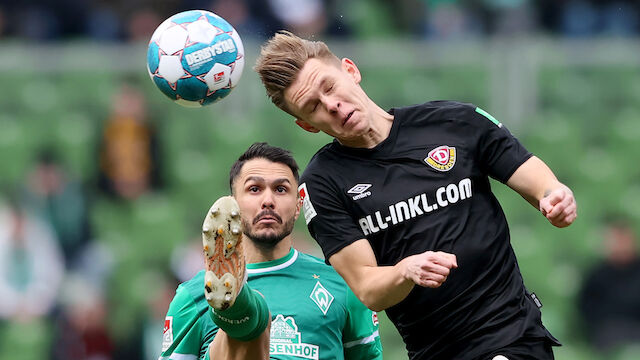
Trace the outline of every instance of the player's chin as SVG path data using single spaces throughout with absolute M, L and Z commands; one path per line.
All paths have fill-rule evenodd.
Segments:
M 256 229 L 255 228 L 253 233 L 258 236 L 264 238 L 269 238 L 278 236 L 281 232 L 281 230 L 277 228 L 270 227 L 266 227 L 264 228 Z

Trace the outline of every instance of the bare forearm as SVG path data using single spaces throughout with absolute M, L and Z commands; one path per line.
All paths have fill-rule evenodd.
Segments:
M 332 265 L 345 280 L 349 286 L 364 305 L 375 311 L 381 311 L 399 303 L 409 294 L 415 285 L 433 288 L 439 287 L 446 279 L 451 269 L 457 267 L 455 255 L 442 252 L 427 251 L 423 253 L 410 256 L 403 259 L 393 266 L 378 266 L 375 257 L 367 240 L 363 239 L 353 243 L 332 256 L 329 260 Z
M 542 187 L 542 191 L 535 194 L 530 195 L 522 192 L 521 196 L 535 208 L 540 211 L 540 201 L 545 197 L 551 194 L 554 190 L 559 189 L 564 189 L 570 192 L 570 189 L 565 185 L 556 180 L 549 183 Z
M 382 311 L 400 302 L 408 295 L 415 285 L 413 281 L 404 277 L 401 272 L 400 264 L 393 266 L 367 266 L 362 269 L 363 273 L 359 284 L 349 284 L 355 293 L 365 306 L 375 311 Z
M 415 284 L 411 279 L 406 277 L 405 266 L 402 260 L 394 266 L 378 266 L 374 254 L 367 240 L 363 239 L 343 249 L 338 253 L 333 255 L 329 260 L 331 264 L 344 279 L 355 294 L 365 306 L 375 311 L 381 311 L 400 302 L 407 296 Z
M 561 227 L 569 226 L 577 217 L 577 208 L 573 193 L 570 188 L 559 182 L 551 170 L 538 158 L 532 157 L 519 167 L 507 182 L 507 185 L 515 190 L 533 206 L 541 212 L 554 226 Z
M 528 160 L 518 168 L 507 182 L 507 185 L 516 191 L 535 208 L 539 210 L 539 201 L 547 194 L 557 187 L 561 185 L 553 173 L 544 162 L 534 156 Z

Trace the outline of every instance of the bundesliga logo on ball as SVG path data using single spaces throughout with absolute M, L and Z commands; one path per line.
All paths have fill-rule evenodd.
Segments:
M 192 10 L 176 14 L 163 22 L 154 32 L 149 43 L 147 55 L 147 69 L 152 80 L 163 93 L 180 105 L 195 107 L 211 104 L 227 96 L 236 85 L 242 74 L 244 63 L 244 51 L 241 39 L 233 27 L 221 17 L 211 12 L 200 10 Z

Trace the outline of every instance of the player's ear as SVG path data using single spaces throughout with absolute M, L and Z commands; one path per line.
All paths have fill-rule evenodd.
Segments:
M 304 120 L 296 119 L 295 122 L 297 125 L 306 131 L 313 133 L 317 133 L 320 131 L 305 121 Z
M 354 62 L 351 59 L 347 58 L 342 58 L 341 63 L 342 69 L 346 71 L 354 80 L 357 84 L 359 84 L 361 80 L 361 74 L 358 68 Z

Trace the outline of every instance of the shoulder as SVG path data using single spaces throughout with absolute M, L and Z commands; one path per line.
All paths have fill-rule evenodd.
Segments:
M 312 271 L 318 275 L 320 280 L 331 283 L 334 289 L 342 291 L 342 290 L 346 291 L 347 285 L 343 278 L 339 275 L 333 267 L 325 263 L 323 259 L 304 253 L 299 253 L 299 265 L 304 267 L 308 270 Z
M 487 134 L 498 133 L 502 134 L 506 130 L 501 123 L 488 112 L 475 104 L 452 101 L 433 101 L 400 110 L 405 114 L 401 119 L 403 128 L 424 128 L 431 132 L 443 131 L 449 134 L 465 137 L 479 138 Z
M 335 271 L 332 267 L 326 264 L 323 259 L 320 258 L 310 254 L 305 253 L 298 251 L 300 261 L 310 264 L 312 266 L 317 266 L 322 268 L 326 268 L 332 271 Z
M 202 291 L 202 287 L 204 283 L 204 270 L 201 270 L 195 275 L 190 279 L 184 282 L 179 285 L 178 290 L 182 289 L 184 291 L 188 292 L 192 292 L 197 288 Z
M 474 116 L 477 107 L 474 104 L 447 100 L 438 100 L 410 106 L 392 109 L 392 112 L 397 116 L 403 119 L 416 120 L 422 119 L 437 120 L 456 120 L 467 119 Z
M 306 167 L 304 171 L 305 174 L 311 172 L 313 172 L 319 168 L 322 167 L 324 162 L 332 160 L 336 156 L 334 151 L 332 151 L 333 147 L 335 146 L 333 142 L 328 144 L 327 144 L 318 150 L 312 157 Z
M 332 279 L 344 282 L 340 276 L 331 265 L 326 264 L 324 260 L 315 256 L 305 253 L 299 252 L 299 264 L 324 274 Z
M 199 354 L 203 354 L 203 348 L 208 346 L 208 342 L 217 330 L 208 314 L 209 308 L 204 297 L 203 285 L 204 277 L 204 271 L 202 271 L 193 278 L 179 285 L 175 296 L 170 305 L 164 321 L 163 341 L 162 354 L 163 358 L 176 358 L 182 356 L 197 359 Z
M 302 188 L 302 192 L 308 187 L 316 194 L 324 189 L 330 188 L 333 189 L 339 184 L 344 174 L 344 169 L 349 163 L 346 156 L 336 149 L 334 144 L 328 144 L 319 150 L 311 159 L 300 176 L 300 181 L 299 192 Z
M 201 271 L 191 279 L 180 284 L 176 290 L 176 293 L 169 309 L 182 309 L 183 312 L 186 307 L 198 308 L 202 307 L 206 309 L 206 302 L 204 298 L 204 292 L 203 288 L 204 278 L 204 271 Z
M 325 263 L 324 260 L 312 255 L 298 251 L 298 260 L 299 264 L 301 264 L 311 268 L 315 268 L 332 272 L 336 272 L 333 268 Z

